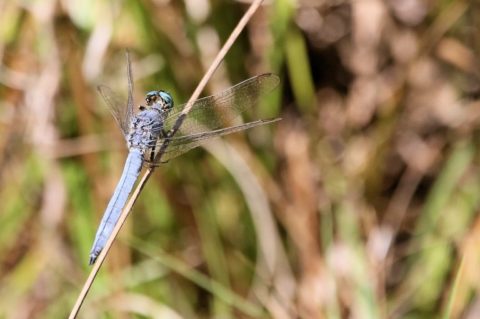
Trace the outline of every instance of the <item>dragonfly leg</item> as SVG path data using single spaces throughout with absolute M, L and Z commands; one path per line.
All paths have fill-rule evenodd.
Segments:
M 163 161 L 155 162 L 155 155 L 156 157 L 155 148 L 157 147 L 153 146 L 150 151 L 149 158 L 146 159 L 145 162 L 149 167 L 157 167 L 161 165 L 161 164 L 165 164 L 168 163 L 168 159 L 167 161 Z
M 162 130 L 162 134 L 161 132 L 162 138 L 164 138 L 171 137 L 173 134 L 173 129 L 171 129 L 167 131 L 163 129 Z
M 167 161 L 163 161 L 155 162 L 151 160 L 146 160 L 145 162 L 148 167 L 158 167 L 162 164 L 165 164 L 169 162 L 167 159 Z
M 150 163 L 154 163 L 155 155 L 155 151 L 156 147 L 157 146 L 153 145 L 150 150 L 149 159 L 147 161 Z
M 146 164 L 150 167 L 157 167 L 161 165 L 161 164 L 165 164 L 169 162 L 167 159 L 167 161 L 163 161 L 155 162 L 155 156 L 157 155 L 155 151 L 156 147 L 156 145 L 155 145 L 151 147 L 150 152 L 150 157 L 145 160 Z M 162 129 L 161 132 L 160 136 L 163 138 L 168 138 L 172 136 L 173 130 L 171 129 L 167 131 L 167 130 Z

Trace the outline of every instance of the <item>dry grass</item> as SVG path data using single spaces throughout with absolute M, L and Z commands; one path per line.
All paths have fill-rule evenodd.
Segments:
M 195 150 L 157 169 L 147 184 L 84 304 L 79 318 L 215 318 L 479 318 L 478 271 L 480 190 L 478 140 L 480 116 L 478 60 L 480 5 L 473 1 L 300 1 L 294 6 L 288 1 L 280 0 L 259 9 L 205 90 L 212 93 L 256 74 L 271 71 L 282 77 L 282 87 L 248 115 L 250 119 L 282 116 L 284 121 L 208 144 L 205 150 Z M 0 204 L 0 318 L 66 318 L 89 271 L 88 254 L 98 222 L 121 171 L 126 151 L 118 130 L 96 93 L 95 85 L 103 83 L 125 93 L 124 48 L 132 49 L 137 104 L 147 90 L 161 88 L 171 92 L 177 102 L 185 101 L 248 6 L 239 2 L 163 1 L 85 2 L 27 2 L 7 1 L 0 4 Z

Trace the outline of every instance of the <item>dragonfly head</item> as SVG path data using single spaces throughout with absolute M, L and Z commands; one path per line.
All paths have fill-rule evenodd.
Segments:
M 160 90 L 158 91 L 151 91 L 146 94 L 145 99 L 146 102 L 148 106 L 153 106 L 161 111 L 170 111 L 173 107 L 174 103 L 172 98 L 170 94 L 164 91 Z

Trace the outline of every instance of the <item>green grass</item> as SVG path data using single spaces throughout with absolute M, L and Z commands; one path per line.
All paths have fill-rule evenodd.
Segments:
M 248 119 L 283 117 L 280 122 L 223 139 L 235 150 L 227 154 L 220 144 L 194 150 L 158 168 L 145 187 L 82 307 L 79 318 L 216 318 L 477 318 L 478 281 L 479 142 L 478 63 L 480 6 L 474 2 L 416 2 L 404 13 L 396 2 L 326 2 L 318 7 L 282 0 L 264 6 L 250 22 L 203 93 L 211 94 L 256 74 L 274 72 L 283 80 L 277 89 L 244 117 Z M 126 94 L 125 48 L 132 52 L 136 105 L 141 104 L 144 92 L 160 88 L 171 92 L 177 104 L 185 103 L 216 53 L 248 6 L 238 1 L 195 2 L 129 1 L 118 2 L 70 1 L 49 8 L 47 3 L 8 1 L 0 5 L 0 281 L 0 318 L 66 318 L 89 272 L 88 256 L 97 226 L 121 171 L 126 149 L 114 121 L 95 90 L 96 85 L 105 83 L 121 94 Z

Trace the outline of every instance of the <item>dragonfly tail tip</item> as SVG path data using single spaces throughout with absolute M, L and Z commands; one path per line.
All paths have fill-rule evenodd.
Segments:
M 95 262 L 97 258 L 97 256 L 93 255 L 91 255 L 89 261 L 89 265 L 92 266 Z

